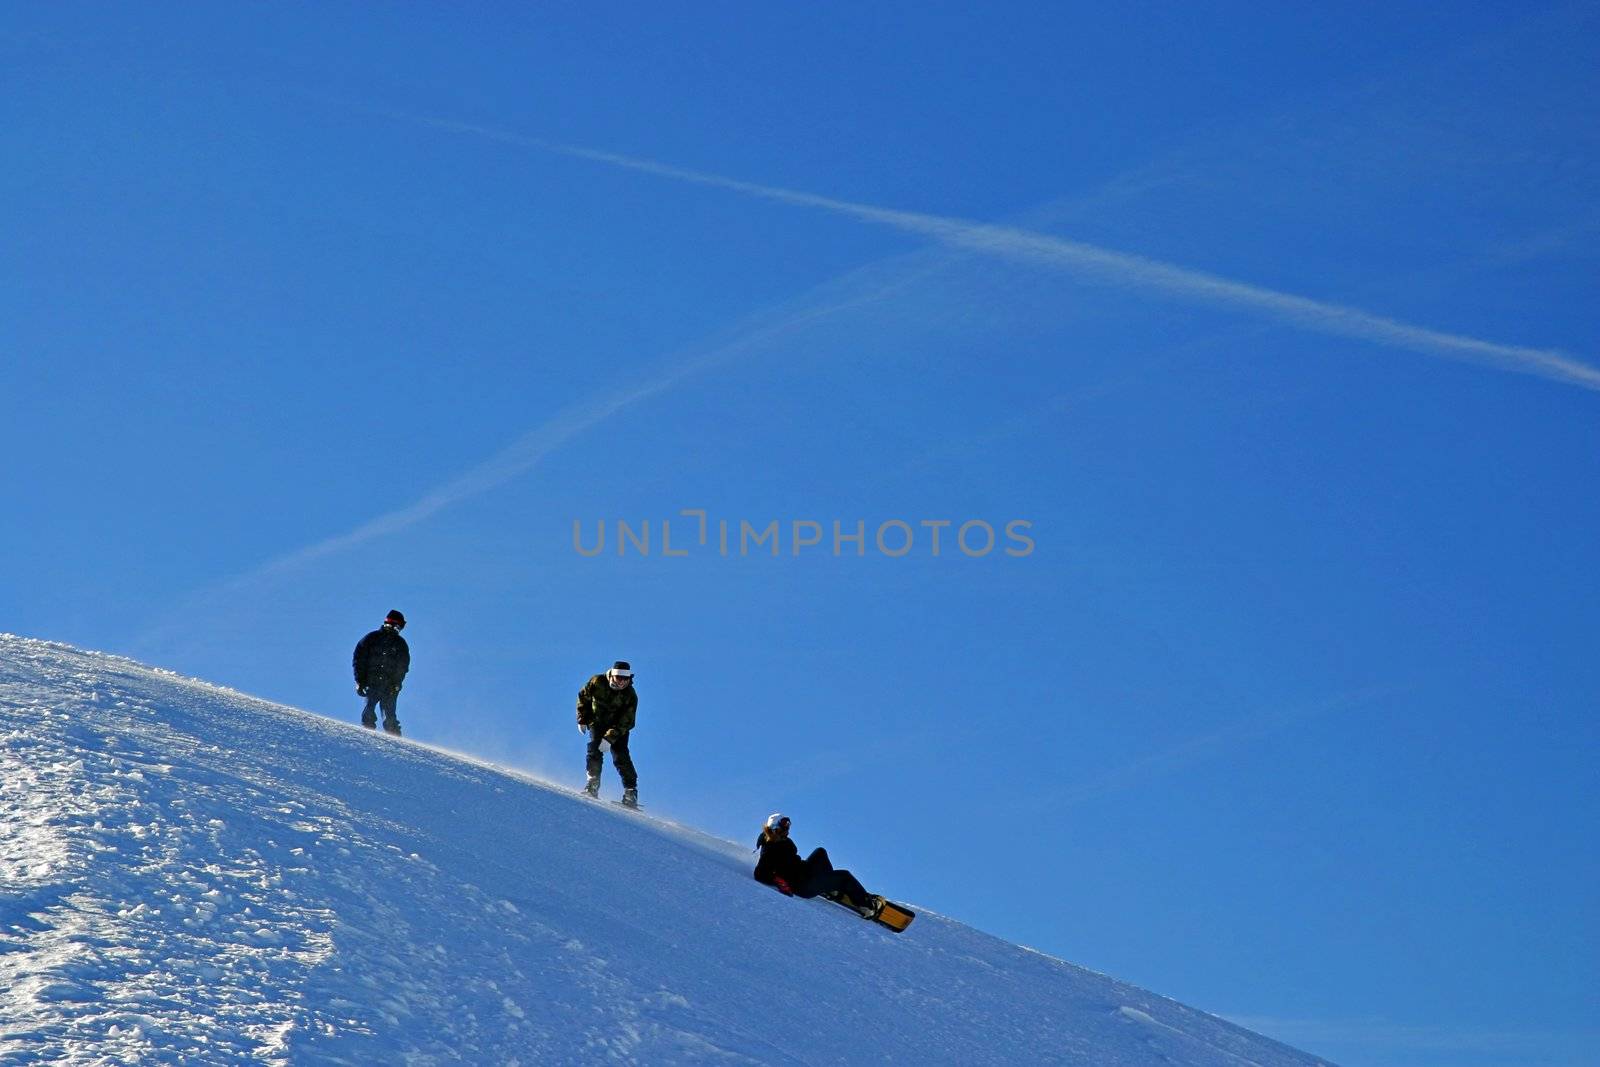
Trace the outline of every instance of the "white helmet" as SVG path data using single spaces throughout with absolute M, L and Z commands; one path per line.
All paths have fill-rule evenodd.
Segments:
M 628 662 L 618 660 L 605 673 L 607 680 L 613 689 L 623 689 L 630 685 L 633 677 L 633 672 Z

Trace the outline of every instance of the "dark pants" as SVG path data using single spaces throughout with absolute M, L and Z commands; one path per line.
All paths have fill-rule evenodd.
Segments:
M 637 776 L 628 748 L 628 735 L 624 731 L 613 741 L 610 748 L 613 764 L 621 778 L 625 789 L 637 789 Z M 603 754 L 599 747 L 605 731 L 600 727 L 592 727 L 586 751 L 586 770 L 589 777 L 598 778 L 602 770 Z
M 362 725 L 375 729 L 376 723 L 375 708 L 381 707 L 384 717 L 384 728 L 387 733 L 400 734 L 400 725 L 396 716 L 398 689 L 369 687 L 365 706 L 362 713 Z
M 797 897 L 808 898 L 819 896 L 848 898 L 845 902 L 853 906 L 865 905 L 870 895 L 848 869 L 834 869 L 824 848 L 818 847 L 805 860 L 805 872 L 799 884 L 792 886 Z

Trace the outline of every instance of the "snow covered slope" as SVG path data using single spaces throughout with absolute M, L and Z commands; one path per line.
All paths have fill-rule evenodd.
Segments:
M 749 849 L 595 802 L 518 775 L 112 657 L 0 635 L 0 1063 L 855 1064 L 1311 1065 L 1319 1061 L 1201 1012 L 985 935 L 928 911 L 898 936 L 825 903 L 789 900 L 751 881 Z

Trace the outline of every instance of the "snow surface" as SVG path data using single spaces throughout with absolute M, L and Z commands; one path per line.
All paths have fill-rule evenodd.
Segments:
M 943 919 L 914 899 L 914 887 L 882 887 L 920 911 L 914 926 L 899 936 L 824 902 L 787 899 L 752 881 L 750 848 L 580 796 L 530 777 L 98 653 L 0 634 L 0 1063 L 652 1064 L 855 1064 L 1310 1065 L 1322 1062 L 1210 1015 Z

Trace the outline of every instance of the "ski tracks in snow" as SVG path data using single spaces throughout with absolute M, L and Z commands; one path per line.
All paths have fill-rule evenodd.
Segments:
M 223 773 L 195 775 L 194 765 L 226 765 L 226 751 L 193 751 L 194 763 L 180 770 L 162 754 L 201 747 L 156 719 L 154 709 L 98 673 L 71 674 L 40 665 L 52 685 L 30 693 L 13 682 L 0 694 L 0 819 L 7 827 L 0 872 L 0 1061 L 176 1062 L 184 1059 L 285 1062 L 281 1040 L 298 1015 L 291 992 L 330 951 L 330 915 L 296 891 L 297 861 L 317 829 L 288 803 L 267 807 L 260 789 Z M 229 824 L 217 811 L 239 811 L 242 821 L 269 824 L 270 836 Z

